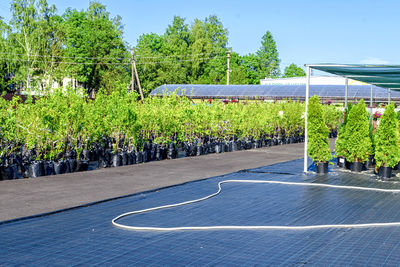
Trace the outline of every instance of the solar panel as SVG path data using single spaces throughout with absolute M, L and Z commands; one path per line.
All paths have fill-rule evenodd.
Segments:
M 239 97 L 243 98 L 247 97 L 274 98 L 287 98 L 294 97 L 305 98 L 306 85 L 214 85 L 192 84 L 168 84 L 166 85 L 162 85 L 153 90 L 150 95 L 162 95 L 166 89 L 168 93 L 172 93 L 177 90 L 178 95 L 183 95 L 197 97 L 219 97 L 223 98 L 228 97 Z M 345 94 L 345 85 L 310 85 L 310 96 L 315 95 L 326 98 L 344 98 Z M 371 94 L 370 90 L 372 86 L 368 85 L 348 85 L 348 97 L 358 99 L 362 98 L 369 99 Z M 387 99 L 388 95 L 388 90 L 377 86 L 373 86 L 373 98 Z M 391 98 L 400 98 L 400 91 L 391 91 Z

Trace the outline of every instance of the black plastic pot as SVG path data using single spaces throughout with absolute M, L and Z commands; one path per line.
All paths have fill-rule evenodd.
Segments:
M 231 141 L 232 152 L 233 151 L 237 151 L 238 149 L 237 143 L 235 141 Z
M 31 162 L 31 164 L 29 166 L 29 177 L 30 177 L 34 178 L 39 177 L 44 175 L 44 166 L 43 161 L 33 161 L 35 162 Z
M 18 177 L 18 169 L 16 164 L 10 164 L 7 166 L 0 166 L 0 180 L 8 180 L 17 179 Z
M 368 161 L 365 162 L 365 168 L 370 169 L 371 169 L 375 167 L 375 163 L 374 156 L 369 156 Z
M 54 168 L 54 161 L 45 161 L 44 164 L 44 175 L 48 176 L 49 175 L 54 175 L 56 174 Z
M 68 167 L 67 169 L 67 172 L 72 172 L 76 172 L 75 171 L 77 167 L 77 160 L 75 159 L 67 159 L 66 161 L 67 165 L 68 163 L 69 171 L 68 171 Z
M 363 166 L 365 165 L 361 162 L 352 162 L 350 166 L 351 171 L 354 172 L 359 172 L 363 171 Z
M 130 152 L 128 152 L 128 165 L 131 165 L 136 163 L 136 156 L 134 151 Z
M 121 152 L 120 157 L 121 155 L 121 162 L 122 166 L 128 165 L 128 153 L 126 151 L 122 151 L 124 152 Z
M 327 162 L 317 162 L 316 165 L 316 173 L 319 174 L 324 174 L 328 173 L 328 167 L 329 163 Z
M 343 157 L 339 157 L 341 156 L 337 157 L 337 165 L 341 168 L 345 168 L 346 166 L 346 159 Z
M 223 149 L 223 148 L 222 144 L 218 143 L 216 143 L 215 146 L 215 153 L 222 153 Z
M 76 172 L 87 171 L 89 166 L 89 161 L 87 160 L 79 160 L 78 159 L 76 168 L 75 170 Z
M 143 163 L 143 153 L 141 152 L 135 152 L 136 158 L 136 162 L 137 164 L 142 163 Z
M 158 161 L 162 160 L 162 150 L 160 145 L 157 145 L 156 150 L 155 159 Z M 186 147 L 185 148 L 185 155 L 191 154 L 190 153 L 190 149 Z
M 114 167 L 117 167 L 122 165 L 122 158 L 120 154 L 118 152 L 117 154 L 113 154 L 112 157 L 112 165 L 110 166 Z
M 201 145 L 197 145 L 196 148 L 196 156 L 200 156 L 205 154 L 204 153 L 203 146 Z
M 175 159 L 177 156 L 177 152 L 175 147 L 173 143 L 170 143 L 168 146 L 167 155 L 167 159 Z
M 384 179 L 390 179 L 392 175 L 392 167 L 383 166 L 379 168 L 378 173 L 379 176 Z
M 63 160 L 59 161 L 54 163 L 54 168 L 55 174 L 62 174 L 66 173 L 67 169 L 67 165 L 65 161 Z

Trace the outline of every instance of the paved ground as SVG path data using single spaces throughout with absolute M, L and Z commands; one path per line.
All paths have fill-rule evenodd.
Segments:
M 162 161 L 114 168 L 102 169 L 86 172 L 17 180 L 0 181 L 0 221 L 8 220 L 76 206 L 88 203 L 135 193 L 196 180 L 220 175 L 245 169 L 258 167 L 296 159 L 303 157 L 303 143 L 264 148 L 252 150 L 218 154 L 212 154 L 205 156 Z

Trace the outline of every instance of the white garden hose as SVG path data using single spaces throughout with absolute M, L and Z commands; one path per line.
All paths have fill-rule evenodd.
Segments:
M 380 223 L 350 224 L 339 224 L 317 225 L 295 226 L 263 226 L 265 225 L 257 226 L 227 225 L 217 226 L 199 226 L 177 227 L 148 227 L 130 226 L 118 223 L 116 222 L 120 219 L 127 216 L 144 213 L 152 211 L 164 209 L 181 206 L 198 202 L 211 198 L 219 194 L 222 190 L 221 185 L 225 183 L 253 183 L 276 184 L 300 186 L 318 187 L 322 187 L 344 189 L 369 191 L 391 193 L 400 193 L 400 189 L 388 189 L 372 188 L 352 186 L 345 186 L 325 184 L 315 183 L 291 182 L 264 180 L 225 180 L 218 183 L 218 191 L 205 197 L 193 200 L 145 209 L 128 212 L 120 215 L 116 217 L 112 220 L 112 224 L 117 227 L 124 229 L 139 231 L 170 231 L 193 230 L 310 230 L 317 229 L 340 228 L 354 228 L 377 227 L 381 227 L 400 226 L 400 222 Z

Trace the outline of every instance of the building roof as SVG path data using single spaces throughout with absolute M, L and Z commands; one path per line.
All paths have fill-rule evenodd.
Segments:
M 215 85 L 193 84 L 166 84 L 158 87 L 149 94 L 153 96 L 161 95 L 165 92 L 170 93 L 177 91 L 177 95 L 184 95 L 193 98 L 209 98 L 254 99 L 282 99 L 286 98 L 299 99 L 305 99 L 306 84 L 296 85 Z M 317 95 L 321 98 L 340 99 L 344 99 L 345 93 L 345 85 L 310 85 L 310 96 Z M 370 99 L 370 93 L 371 85 L 348 85 L 348 99 Z M 373 101 L 386 101 L 388 97 L 388 91 L 382 87 L 373 86 Z M 392 91 L 390 99 L 400 101 L 400 92 Z

